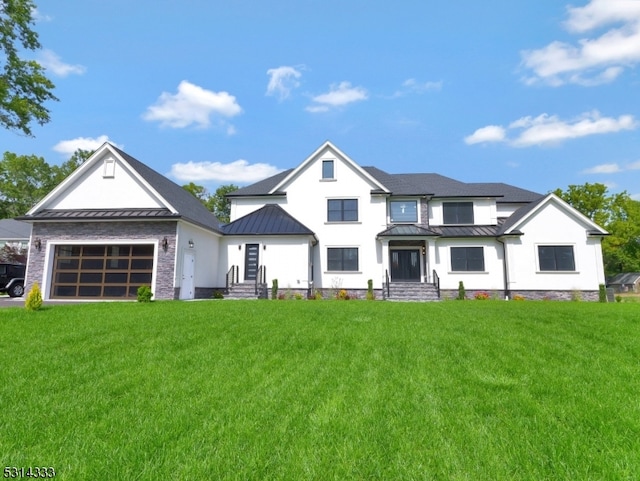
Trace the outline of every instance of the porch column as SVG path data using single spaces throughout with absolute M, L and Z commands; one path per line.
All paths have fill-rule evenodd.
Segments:
M 382 239 L 380 240 L 382 247 L 382 270 L 381 279 L 382 277 L 381 286 L 386 280 L 386 273 L 388 273 L 390 268 L 389 261 L 390 254 L 389 253 L 389 239 Z
M 428 282 L 434 282 L 432 272 L 436 266 L 436 242 L 435 238 L 428 238 L 426 242 L 427 242 L 427 270 L 428 268 L 427 276 Z M 443 274 L 441 273 L 438 275 L 440 276 Z

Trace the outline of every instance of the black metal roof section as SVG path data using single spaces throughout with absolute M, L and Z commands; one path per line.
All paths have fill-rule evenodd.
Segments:
M 278 204 L 268 204 L 263 207 L 236 220 L 222 227 L 225 235 L 305 235 L 314 236 L 313 232 L 285 211 Z
M 496 237 L 501 226 L 489 225 L 484 226 L 447 226 L 431 227 L 434 231 L 439 233 L 443 237 L 454 237 L 458 238 L 463 237 Z
M 220 224 L 217 218 L 197 199 L 190 193 L 178 185 L 123 151 L 112 145 L 111 147 L 150 185 L 168 202 L 178 211 L 180 217 L 191 222 L 217 232 L 221 232 Z
M 377 235 L 379 237 L 386 237 L 409 236 L 439 236 L 440 234 L 432 230 L 424 228 L 419 226 L 413 225 L 393 225 L 388 228 Z
M 139 219 L 155 219 L 159 220 L 170 219 L 174 220 L 182 217 L 178 214 L 174 214 L 168 209 L 160 208 L 162 209 L 117 209 L 83 210 L 71 210 L 47 209 L 37 212 L 34 216 L 22 217 L 31 220 L 52 220 L 57 221 L 94 220 L 116 220 Z
M 242 188 L 228 194 L 227 197 L 259 196 L 268 195 L 285 177 L 291 173 L 294 169 L 288 169 L 273 176 L 258 182 Z M 282 191 L 276 194 L 282 194 Z

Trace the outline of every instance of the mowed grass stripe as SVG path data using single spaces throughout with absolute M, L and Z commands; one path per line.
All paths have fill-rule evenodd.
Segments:
M 640 312 L 635 304 L 470 301 L 425 304 L 352 301 L 212 301 L 208 302 L 156 302 L 148 305 L 115 303 L 57 306 L 33 313 L 11 308 L 0 311 L 0 460 L 7 466 L 54 466 L 61 479 L 640 479 Z

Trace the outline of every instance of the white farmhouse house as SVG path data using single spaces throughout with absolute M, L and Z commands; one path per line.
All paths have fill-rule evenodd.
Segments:
M 455 296 L 461 281 L 470 295 L 480 290 L 499 297 L 520 295 L 527 298 L 569 298 L 579 293 L 584 299 L 597 299 L 599 285 L 605 283 L 600 241 L 607 232 L 553 194 L 543 195 L 501 183 L 465 183 L 433 173 L 389 174 L 377 168 L 361 166 L 328 141 L 296 167 L 231 193 L 231 222 L 223 226 L 189 193 L 129 155 L 107 143 L 97 150 L 81 167 L 20 219 L 33 223 L 26 288 L 38 280 L 47 299 L 131 298 L 140 285 L 150 285 L 157 299 L 210 297 L 217 288 L 234 294 L 247 285 L 252 296 L 262 293 L 276 280 L 280 289 L 303 293 L 340 289 L 364 293 L 370 280 L 379 298 L 406 298 L 429 299 Z

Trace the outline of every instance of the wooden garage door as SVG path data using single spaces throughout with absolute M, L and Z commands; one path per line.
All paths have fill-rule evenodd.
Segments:
M 154 255 L 154 244 L 118 245 L 58 245 L 55 249 L 51 298 L 135 298 L 139 287 L 143 285 L 151 285 Z

